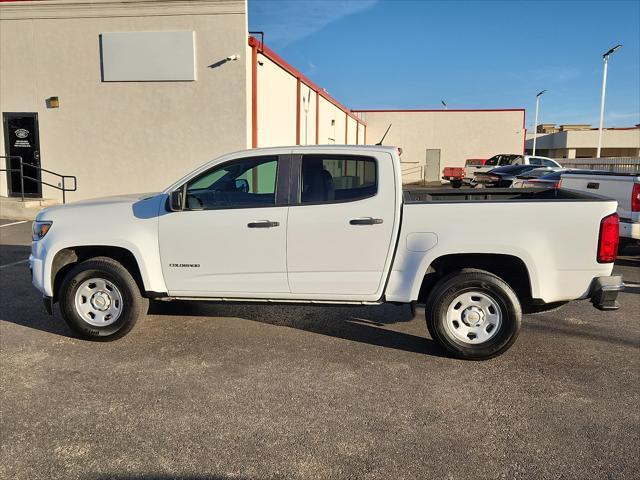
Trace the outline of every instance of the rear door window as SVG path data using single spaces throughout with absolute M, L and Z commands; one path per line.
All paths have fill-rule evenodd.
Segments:
M 300 200 L 302 204 L 317 203 L 333 203 L 359 200 L 373 196 L 377 193 L 377 167 L 376 162 L 373 158 L 361 156 L 327 155 L 304 155 L 302 159 Z

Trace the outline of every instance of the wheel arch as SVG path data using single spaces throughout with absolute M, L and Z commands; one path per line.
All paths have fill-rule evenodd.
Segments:
M 137 257 L 131 250 L 121 246 L 103 245 L 82 245 L 66 247 L 61 249 L 56 252 L 52 260 L 50 276 L 53 295 L 55 302 L 57 300 L 60 287 L 66 274 L 77 264 L 88 259 L 99 257 L 108 257 L 118 262 L 131 274 L 143 295 L 147 289 L 145 287 L 146 283 Z
M 530 270 L 524 260 L 517 256 L 508 254 L 484 253 L 455 253 L 440 256 L 431 261 L 424 274 L 417 297 L 419 302 L 424 302 L 434 285 L 447 274 L 464 269 L 475 269 L 487 271 L 503 279 L 515 292 L 523 308 L 531 304 L 533 299 L 533 284 Z

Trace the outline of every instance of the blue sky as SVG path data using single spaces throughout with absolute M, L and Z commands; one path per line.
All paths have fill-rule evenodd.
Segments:
M 249 30 L 265 30 L 265 43 L 351 109 L 441 108 L 440 100 L 445 100 L 450 109 L 485 108 L 527 108 L 527 128 L 532 128 L 536 93 L 543 89 L 549 90 L 541 100 L 540 121 L 546 123 L 598 123 L 603 53 L 618 42 L 624 46 L 610 58 L 607 86 L 605 126 L 631 126 L 640 122 L 640 1 L 503 1 L 355 0 L 249 0 Z

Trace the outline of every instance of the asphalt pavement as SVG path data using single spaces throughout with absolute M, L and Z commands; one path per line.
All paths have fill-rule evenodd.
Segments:
M 319 307 L 182 303 L 153 304 L 149 315 L 125 338 L 112 343 L 94 343 L 75 338 L 56 311 L 52 318 L 45 313 L 40 296 L 31 285 L 27 263 L 30 223 L 0 222 L 0 424 L 1 446 L 0 479 L 275 479 L 350 479 L 637 478 L 640 470 L 640 250 L 627 249 L 614 267 L 630 285 L 620 297 L 621 310 L 601 313 L 586 302 L 574 302 L 557 311 L 524 317 L 523 329 L 516 344 L 504 355 L 484 363 L 448 359 L 427 335 L 422 309 L 414 319 L 408 307 Z

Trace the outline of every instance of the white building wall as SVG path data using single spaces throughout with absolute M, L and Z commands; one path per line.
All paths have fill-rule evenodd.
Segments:
M 363 124 L 359 123 L 358 126 L 358 144 L 365 144 L 366 131 L 366 127 Z
M 246 4 L 243 0 L 184 2 L 160 1 L 152 2 L 120 2 L 46 1 L 0 3 L 0 111 L 5 112 L 37 112 L 39 117 L 41 164 L 43 168 L 78 177 L 78 192 L 68 194 L 69 201 L 119 193 L 160 190 L 195 167 L 224 152 L 245 148 L 247 144 Z M 99 34 L 105 32 L 180 31 L 191 30 L 195 31 L 196 81 L 146 82 L 101 82 Z M 59 96 L 60 108 L 47 108 L 45 101 L 50 96 Z M 42 195 L 47 198 L 61 198 L 59 191 L 45 187 Z M 226 56 L 239 53 L 241 60 L 225 62 Z M 0 194 L 7 195 L 6 181 L 2 177 Z M 0 145 L 4 145 L 4 134 L 0 132 Z
M 352 117 L 348 117 L 347 120 L 347 136 L 348 138 L 347 143 L 350 144 L 357 144 L 356 138 L 357 134 L 358 122 L 354 119 Z
M 464 166 L 466 158 L 488 158 L 499 153 L 522 153 L 524 144 L 524 110 L 464 111 L 443 111 L 362 111 L 363 119 L 367 124 L 367 143 L 374 144 L 382 138 L 388 126 L 393 124 L 383 144 L 401 147 L 403 151 L 401 159 L 407 171 L 413 172 L 405 181 L 414 181 L 418 179 L 419 166 L 425 166 L 427 149 L 440 150 L 440 165 L 432 170 L 434 174 L 427 180 L 438 180 L 445 166 Z
M 301 82 L 300 103 L 300 145 L 316 144 L 316 110 L 317 106 L 316 101 L 316 92 L 305 84 Z M 305 106 L 307 110 L 305 113 Z
M 296 117 L 297 79 L 264 55 L 258 54 L 258 64 L 257 68 L 258 78 L 257 98 L 258 102 L 258 147 L 295 145 L 296 141 Z
M 337 117 L 344 114 L 334 107 L 329 101 L 322 97 L 319 97 L 318 129 L 318 144 L 329 144 L 340 143 L 335 140 L 339 137 L 339 133 L 337 130 Z

